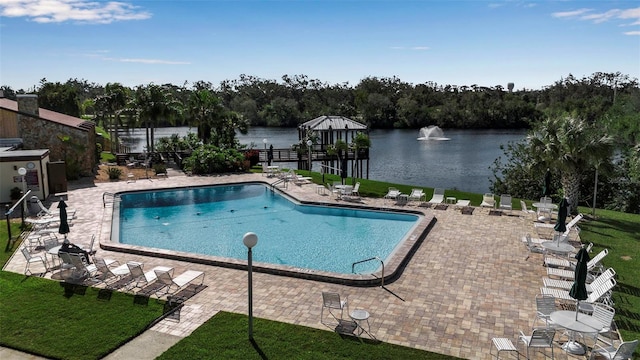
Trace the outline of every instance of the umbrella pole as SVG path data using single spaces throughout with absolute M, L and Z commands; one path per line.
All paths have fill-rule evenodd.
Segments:
M 577 300 L 576 303 L 576 315 L 575 319 L 577 322 L 578 318 L 579 306 L 580 300 Z

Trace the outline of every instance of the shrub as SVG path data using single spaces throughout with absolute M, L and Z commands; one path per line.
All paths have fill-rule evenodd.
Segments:
M 122 170 L 120 168 L 114 167 L 108 167 L 106 171 L 108 175 L 110 180 L 114 180 L 119 179 L 122 174 Z
M 222 149 L 212 145 L 209 144 L 201 146 L 192 152 L 190 156 L 183 161 L 185 171 L 189 171 L 195 174 L 207 174 L 233 172 L 240 171 L 244 171 L 243 162 L 245 159 L 244 154 L 235 149 Z
M 163 164 L 155 164 L 154 163 L 153 168 L 156 174 L 166 174 L 167 172 L 167 167 Z

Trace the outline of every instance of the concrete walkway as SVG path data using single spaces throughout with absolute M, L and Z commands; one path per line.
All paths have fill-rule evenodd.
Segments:
M 532 223 L 517 216 L 493 216 L 485 209 L 476 208 L 472 215 L 466 215 L 450 206 L 444 210 L 410 207 L 435 216 L 438 221 L 416 252 L 398 280 L 386 286 L 386 290 L 379 287 L 359 288 L 254 272 L 254 316 L 332 331 L 330 327 L 320 323 L 321 293 L 326 290 L 348 295 L 351 309 L 364 308 L 370 312 L 371 331 L 379 340 L 392 343 L 470 359 L 489 359 L 492 337 L 507 337 L 516 342 L 519 329 L 529 331 L 535 312 L 535 296 L 539 291 L 545 271 L 540 254 L 530 254 L 520 239 L 525 232 L 534 232 Z M 186 302 L 179 322 L 165 320 L 109 356 L 108 359 L 153 359 L 180 339 L 186 336 L 219 311 L 247 313 L 246 271 L 100 250 L 96 256 L 116 259 L 123 263 L 130 261 L 141 261 L 147 269 L 160 265 L 171 265 L 178 274 L 188 269 L 204 271 L 206 288 Z M 74 221 L 69 238 L 74 243 L 87 246 L 92 234 L 96 234 L 102 243 L 110 241 L 110 219 L 105 216 L 102 193 L 141 189 L 156 189 L 180 186 L 193 186 L 246 181 L 274 181 L 259 174 L 228 175 L 205 177 L 189 177 L 170 171 L 168 179 L 138 180 L 134 183 L 115 182 L 78 185 L 69 190 L 67 203 L 78 210 L 78 218 Z M 286 191 L 300 199 L 335 203 L 334 198 L 317 193 L 314 184 L 297 186 L 291 184 Z M 4 269 L 8 271 L 23 272 L 25 258 L 15 255 Z M 364 204 L 379 207 L 386 206 L 383 199 L 364 199 Z M 556 348 L 556 354 L 564 354 L 560 348 Z

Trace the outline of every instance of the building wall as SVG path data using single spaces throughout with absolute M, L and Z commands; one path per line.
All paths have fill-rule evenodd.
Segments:
M 15 113 L 4 109 L 0 109 L 0 138 L 20 138 L 18 128 L 17 117 Z
M 41 159 L 23 159 L 4 162 L 0 162 L 0 203 L 11 203 L 10 192 L 11 188 L 16 187 L 26 190 L 32 190 L 31 196 L 36 196 L 42 201 L 49 195 L 47 162 L 49 163 L 48 155 Z M 36 165 L 33 169 L 29 169 L 23 185 L 22 178 L 16 170 L 21 167 L 27 169 L 30 162 Z
M 95 146 L 96 142 L 95 129 L 93 125 L 88 130 L 71 127 L 21 114 L 18 115 L 19 131 L 23 140 L 25 150 L 49 148 L 51 161 L 65 161 L 67 169 L 67 174 L 73 176 L 74 167 L 77 166 L 80 176 L 93 176 L 96 162 L 95 155 Z

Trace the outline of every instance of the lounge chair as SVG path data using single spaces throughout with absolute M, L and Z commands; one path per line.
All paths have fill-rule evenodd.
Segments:
M 544 247 L 539 243 L 535 243 L 533 242 L 530 234 L 526 234 L 525 237 L 526 241 L 526 245 L 529 251 L 535 253 L 546 253 L 546 251 Z
M 428 203 L 435 204 L 439 204 L 444 202 L 445 190 L 444 188 L 435 188 L 433 194 L 432 198 L 428 201 Z
M 601 274 L 596 277 L 591 283 L 586 284 L 586 288 L 588 293 L 593 292 L 593 290 L 604 284 L 608 280 L 615 277 L 616 273 L 613 268 L 609 268 Z M 571 280 L 553 279 L 547 277 L 543 277 L 543 283 L 544 287 L 551 288 L 555 288 L 567 290 L 571 289 L 575 281 Z
M 127 287 L 127 290 L 134 289 L 142 289 L 148 286 L 157 280 L 156 272 L 169 272 L 171 276 L 173 273 L 173 268 L 165 266 L 157 266 L 149 271 L 142 273 L 140 268 L 140 272 L 132 271 L 131 273 L 136 275 L 135 280 L 130 283 Z
M 496 205 L 494 194 L 490 193 L 486 193 L 483 195 L 483 199 L 481 204 L 479 205 L 482 207 L 488 207 L 493 209 Z
M 599 286 L 591 289 L 593 290 L 583 302 L 588 304 L 598 302 L 603 302 L 605 296 L 614 288 L 617 283 L 615 279 L 610 278 Z M 569 290 L 553 288 L 542 287 L 540 290 L 542 294 L 551 295 L 558 299 L 570 301 L 576 301 L 569 294 Z
M 48 216 L 59 217 L 59 209 L 51 210 L 45 207 L 42 203 L 36 196 L 32 196 L 30 201 L 33 203 L 34 199 L 40 209 L 40 213 L 39 211 L 37 215 L 39 217 Z M 67 208 L 67 214 L 68 218 L 74 218 L 76 213 L 76 209 L 71 209 Z
M 537 220 L 537 214 L 535 210 L 529 209 L 528 209 L 526 204 L 525 201 L 521 200 L 520 199 L 521 209 L 522 213 L 525 218 L 530 217 L 536 220 Z
M 506 194 L 502 194 L 500 197 L 499 209 L 502 210 L 506 210 L 510 211 L 513 209 L 512 204 L 512 199 L 511 195 Z
M 93 246 L 95 242 L 95 238 L 96 238 L 95 234 L 93 234 L 88 248 L 84 249 L 83 250 L 87 252 L 90 255 L 95 255 L 96 251 L 97 250 L 93 250 Z
M 413 189 L 412 189 L 411 193 L 408 197 L 408 200 L 411 201 L 426 201 L 426 195 L 422 189 L 415 188 Z
M 389 187 L 388 189 L 388 193 L 383 197 L 386 199 L 396 200 L 397 198 L 401 193 L 399 190 L 393 187 Z
M 188 270 L 174 278 L 170 272 L 164 271 L 160 271 L 156 270 L 155 273 L 157 277 L 156 281 L 165 286 L 156 292 L 158 294 L 161 290 L 163 295 L 173 295 L 190 284 L 197 279 L 200 278 L 200 284 L 196 285 L 196 289 L 194 291 L 201 286 L 202 286 L 204 279 L 204 272 L 200 271 Z
M 553 256 L 545 256 L 544 265 L 548 267 L 562 268 L 566 268 L 574 272 L 576 262 L 570 260 L 565 258 L 561 258 Z M 595 267 L 600 265 L 600 263 L 605 256 L 608 255 L 608 249 L 603 249 L 602 251 L 588 261 L 587 266 L 587 271 L 592 271 Z

